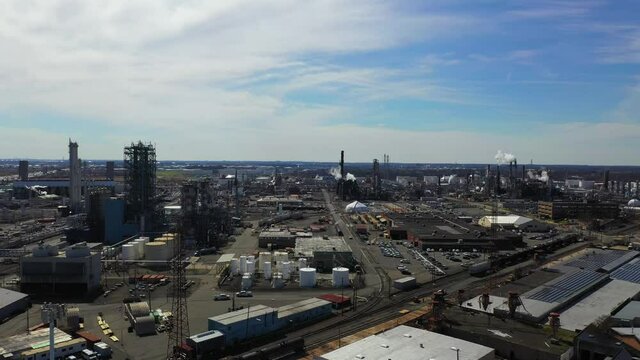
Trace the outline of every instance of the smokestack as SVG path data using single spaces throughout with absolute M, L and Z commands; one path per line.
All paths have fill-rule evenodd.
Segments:
M 526 177 L 526 170 L 525 165 L 522 165 L 522 181 L 525 181 Z
M 340 167 L 340 171 L 341 177 L 343 180 L 345 176 L 344 169 L 344 150 L 341 150 Z
M 28 179 L 29 172 L 28 171 L 28 161 L 24 160 L 20 160 L 22 161 L 19 161 L 19 170 L 18 168 L 19 179 L 22 181 L 27 181 Z
M 509 178 L 510 180 L 513 176 L 513 161 L 509 162 Z
M 78 143 L 69 141 L 69 173 L 70 182 L 69 191 L 71 206 L 71 208 L 74 213 L 78 213 L 80 211 L 81 201 L 81 176 L 80 161 L 78 158 Z
M 496 193 L 497 195 L 500 191 L 501 184 L 500 173 L 500 168 L 498 164 L 496 167 Z
M 114 161 L 107 161 L 106 164 L 106 178 L 109 180 L 114 180 L 115 173 L 114 166 Z
M 608 190 L 609 188 L 609 170 L 605 170 L 604 172 L 604 176 L 603 185 L 605 190 Z

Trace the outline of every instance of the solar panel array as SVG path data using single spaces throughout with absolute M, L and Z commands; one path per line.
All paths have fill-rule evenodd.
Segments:
M 607 277 L 608 275 L 586 270 L 582 270 L 559 278 L 558 281 L 547 285 L 543 285 L 540 289 L 527 297 L 527 298 L 550 303 L 558 302 L 569 297 L 583 289 Z
M 587 254 L 575 260 L 566 263 L 566 265 L 580 268 L 584 270 L 596 270 L 616 260 L 625 254 L 624 252 L 616 251 L 608 251 L 604 253 Z
M 635 262 L 626 264 L 620 268 L 611 273 L 611 278 L 618 280 L 622 280 L 635 283 L 640 284 L 640 260 Z

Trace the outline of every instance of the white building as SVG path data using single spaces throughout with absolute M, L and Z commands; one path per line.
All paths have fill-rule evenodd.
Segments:
M 355 359 L 378 360 L 396 359 L 409 360 L 442 359 L 453 359 L 457 358 L 467 360 L 493 360 L 495 357 L 493 349 L 467 341 L 420 329 L 402 325 L 387 331 L 368 337 L 325 354 L 317 358 L 323 360 L 334 360 Z
M 423 182 L 428 185 L 437 185 L 439 177 L 435 175 L 430 175 L 432 176 L 423 176 Z
M 100 288 L 101 269 L 100 252 L 92 252 L 86 243 L 78 243 L 67 248 L 63 251 L 59 251 L 57 246 L 47 245 L 42 244 L 33 249 L 32 254 L 22 257 L 20 261 L 21 283 L 21 291 L 28 293 L 51 294 L 60 294 L 71 293 L 77 295 L 89 293 L 96 291 Z
M 509 215 L 505 216 L 483 216 L 478 222 L 479 225 L 485 227 L 485 228 L 500 227 L 507 229 L 515 229 L 527 232 L 544 232 L 549 231 L 550 227 L 548 224 L 523 216 L 513 215 Z
M 396 178 L 396 182 L 400 184 L 400 185 L 407 186 L 411 184 L 416 184 L 417 182 L 417 177 L 413 176 L 397 176 Z

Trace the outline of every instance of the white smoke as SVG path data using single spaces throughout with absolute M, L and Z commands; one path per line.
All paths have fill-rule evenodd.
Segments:
M 542 170 L 540 174 L 538 174 L 531 170 L 529 170 L 527 174 L 529 178 L 529 179 L 536 180 L 543 182 L 548 182 L 549 178 L 548 172 L 546 170 Z
M 333 167 L 329 170 L 329 174 L 333 176 L 335 179 L 336 180 L 340 180 L 342 176 L 341 177 L 340 168 L 338 167 Z
M 502 150 L 498 150 L 497 155 L 496 153 L 495 158 L 498 164 L 506 164 L 512 162 L 516 160 L 516 158 L 513 154 L 502 152 Z
M 356 178 L 353 174 L 349 173 L 347 173 L 345 177 L 346 179 L 346 181 L 355 181 L 356 179 Z

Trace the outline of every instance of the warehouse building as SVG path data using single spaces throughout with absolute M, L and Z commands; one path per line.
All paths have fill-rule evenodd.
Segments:
M 295 247 L 296 238 L 299 237 L 297 233 L 290 231 L 286 229 L 274 228 L 270 228 L 261 232 L 258 237 L 258 246 L 262 248 L 267 248 L 271 245 L 271 249 L 280 249 L 288 247 Z
M 389 230 L 389 237 L 393 240 L 408 240 L 415 246 L 424 249 L 430 248 L 439 249 L 458 249 L 462 250 L 483 249 L 493 250 L 498 249 L 502 250 L 513 249 L 522 245 L 522 235 L 511 232 L 502 231 L 490 235 L 486 228 L 476 225 L 454 220 L 445 221 L 430 214 L 412 215 L 395 215 L 392 220 L 392 226 Z
M 351 249 L 342 237 L 336 236 L 331 237 L 297 238 L 295 244 L 295 257 L 299 257 L 308 258 L 309 264 L 321 272 L 329 272 L 335 267 L 346 267 L 354 271 L 356 262 Z
M 467 341 L 420 329 L 403 325 L 363 339 L 322 355 L 317 359 L 326 360 L 360 359 L 373 360 L 399 359 L 406 360 L 443 359 L 486 360 L 493 360 L 495 357 L 493 349 Z
M 332 312 L 331 302 L 316 298 L 312 298 L 278 308 L 274 308 L 263 305 L 253 306 L 213 317 L 208 318 L 208 331 L 216 330 L 224 334 L 225 340 L 225 344 L 232 345 L 250 338 L 261 336 L 286 327 L 295 324 L 297 325 L 301 323 L 330 316 Z
M 520 230 L 526 232 L 545 232 L 549 231 L 551 227 L 547 224 L 527 217 L 515 215 L 508 215 L 506 216 L 484 216 L 478 221 L 478 225 L 490 229 L 494 227 L 499 228 Z
M 85 295 L 97 292 L 100 287 L 101 269 L 100 252 L 92 252 L 86 243 L 79 243 L 66 248 L 63 252 L 58 250 L 57 246 L 41 244 L 33 250 L 32 254 L 20 258 L 21 291 L 31 294 L 52 294 L 63 295 L 67 294 L 76 296 Z
M 20 334 L 0 339 L 0 358 L 5 359 L 17 359 L 32 360 L 49 359 L 49 328 L 45 327 L 30 331 L 30 333 Z M 54 327 L 54 334 L 53 339 L 55 346 L 56 357 L 61 357 L 80 352 L 87 347 L 86 340 L 81 338 L 77 339 L 73 339 L 70 335 Z
M 266 196 L 261 198 L 256 201 L 257 206 L 262 207 L 275 207 L 280 206 L 284 209 L 296 208 L 303 207 L 304 203 L 300 198 L 294 197 L 284 197 L 270 196 Z
M 208 331 L 215 330 L 225 333 L 225 343 L 229 345 L 251 338 L 263 335 L 278 329 L 277 314 L 277 309 L 262 305 L 258 305 L 249 307 L 213 317 L 208 318 Z
M 0 322 L 14 315 L 22 312 L 26 310 L 30 305 L 30 300 L 28 295 L 26 294 L 3 288 L 0 288 Z
M 213 353 L 223 348 L 225 344 L 225 337 L 223 333 L 214 329 L 213 331 L 208 331 L 188 337 L 186 340 L 187 345 L 193 349 L 194 349 L 197 359 L 203 359 L 212 358 Z
M 610 219 L 618 217 L 620 210 L 619 204 L 605 202 L 589 201 L 577 202 L 565 201 L 541 202 L 538 203 L 538 216 L 555 220 L 562 219 L 584 219 L 599 218 Z

